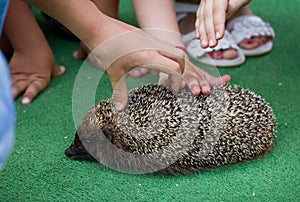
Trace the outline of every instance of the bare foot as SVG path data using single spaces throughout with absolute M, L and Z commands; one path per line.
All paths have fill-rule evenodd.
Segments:
M 246 39 L 242 41 L 238 44 L 241 48 L 246 49 L 250 49 L 248 50 L 254 49 L 264 44 L 270 40 L 271 40 L 271 37 L 261 36 L 257 36 L 259 37 L 253 37 L 250 39 Z
M 195 30 L 195 25 L 196 17 L 195 13 L 189 13 L 188 15 L 181 20 L 180 19 L 179 26 L 181 34 L 187 34 Z M 238 55 L 236 50 L 232 48 L 229 48 L 229 49 L 218 51 L 213 51 L 207 54 L 212 58 L 215 59 L 233 59 L 237 57 Z

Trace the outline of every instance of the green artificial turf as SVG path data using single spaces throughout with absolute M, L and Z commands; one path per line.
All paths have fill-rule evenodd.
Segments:
M 94 162 L 71 160 L 65 157 L 64 150 L 72 143 L 75 127 L 72 110 L 72 96 L 75 79 L 83 62 L 72 59 L 72 52 L 79 47 L 79 42 L 65 38 L 57 28 L 47 21 L 35 10 L 35 14 L 53 49 L 57 63 L 67 66 L 67 72 L 62 76 L 53 78 L 48 88 L 39 95 L 31 105 L 27 106 L 20 105 L 20 99 L 15 101 L 17 117 L 15 143 L 4 170 L 0 172 L 0 201 L 281 201 L 300 201 L 300 140 L 299 136 L 300 126 L 299 122 L 300 116 L 299 106 L 300 100 L 299 90 L 300 86 L 299 77 L 300 69 L 299 50 L 300 22 L 299 18 L 300 0 L 283 1 L 265 0 L 252 2 L 251 7 L 255 13 L 272 24 L 277 34 L 272 52 L 264 56 L 248 58 L 245 64 L 235 68 L 226 68 L 220 69 L 220 74 L 229 73 L 232 78 L 231 84 L 238 84 L 259 94 L 269 102 L 273 109 L 278 121 L 277 134 L 273 150 L 262 158 L 250 162 L 237 164 L 209 171 L 204 171 L 184 176 L 135 175 L 121 173 L 102 166 Z M 130 23 L 137 24 L 128 0 L 121 2 L 120 19 Z M 107 76 L 104 75 L 97 91 L 97 98 L 109 98 L 111 91 Z M 87 81 L 97 74 L 86 77 Z M 82 95 L 81 100 L 89 99 Z

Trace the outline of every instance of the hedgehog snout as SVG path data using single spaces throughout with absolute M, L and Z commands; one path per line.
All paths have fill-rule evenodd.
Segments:
M 71 145 L 65 150 L 65 155 L 70 158 L 92 158 L 83 145 L 77 133 L 75 134 L 75 138 Z

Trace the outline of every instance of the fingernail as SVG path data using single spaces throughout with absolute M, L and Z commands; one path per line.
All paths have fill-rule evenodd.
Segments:
M 67 69 L 63 66 L 59 66 L 59 68 L 61 71 L 65 71 Z
M 202 88 L 202 92 L 205 94 L 209 93 L 209 88 L 207 86 L 203 86 Z
M 198 95 L 199 94 L 201 89 L 200 90 L 199 86 L 193 86 L 192 89 L 192 91 L 194 95 Z
M 214 44 L 213 40 L 211 38 L 209 41 L 209 46 L 213 46 Z
M 201 39 L 201 45 L 205 46 L 207 42 L 206 41 L 204 38 L 202 41 Z
M 119 111 L 123 109 L 124 107 L 124 105 L 122 103 L 118 102 L 115 103 L 115 108 Z
M 220 37 L 221 36 L 219 32 L 216 32 L 216 38 L 219 39 Z
M 28 97 L 24 97 L 21 102 L 23 104 L 29 104 L 30 103 L 30 99 Z

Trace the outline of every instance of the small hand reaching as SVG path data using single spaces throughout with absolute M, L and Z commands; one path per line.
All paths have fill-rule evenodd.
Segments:
M 185 63 L 185 70 L 182 76 L 183 77 L 183 81 L 181 86 L 182 88 L 186 85 L 189 89 L 194 95 L 198 95 L 201 93 L 205 94 L 209 94 L 212 88 L 210 87 L 223 85 L 229 83 L 230 79 L 230 76 L 226 74 L 219 77 L 217 77 L 213 76 L 206 72 L 202 69 L 197 67 L 190 62 L 190 61 L 186 60 Z M 160 73 L 160 76 L 159 83 L 162 84 L 168 85 L 169 82 L 166 74 L 164 73 Z
M 218 42 L 217 41 L 221 39 L 224 35 L 225 29 L 225 24 L 226 20 L 230 19 L 239 9 L 251 2 L 251 0 L 201 0 L 196 16 L 197 17 L 195 25 L 196 33 L 197 38 L 199 38 L 201 47 L 204 48 L 210 47 L 212 48 L 216 46 Z

